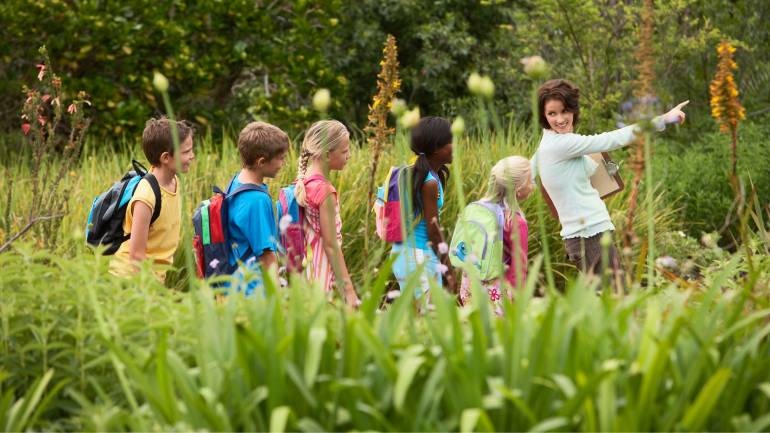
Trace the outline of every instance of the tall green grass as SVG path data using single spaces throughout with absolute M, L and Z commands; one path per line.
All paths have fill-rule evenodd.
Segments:
M 128 169 L 132 158 L 143 160 L 141 148 L 134 142 L 121 142 L 115 151 L 91 142 L 86 144 L 79 166 L 72 167 L 63 181 L 73 185 L 68 203 L 69 212 L 62 221 L 56 253 L 71 256 L 85 253 L 84 241 L 81 237 L 93 198 L 105 190 Z M 332 181 L 340 193 L 343 242 L 343 251 L 354 282 L 359 286 L 366 284 L 365 275 L 385 261 L 390 248 L 370 233 L 371 250 L 368 267 L 363 254 L 365 219 L 374 217 L 362 198 L 367 196 L 370 164 L 368 150 L 354 142 L 350 161 L 342 172 L 332 172 Z M 523 127 L 511 123 L 506 133 L 496 137 L 486 130 L 463 139 L 454 145 L 459 156 L 456 164 L 462 164 L 462 183 L 466 202 L 479 199 L 486 190 L 490 168 L 501 158 L 516 154 L 530 157 L 536 146 L 529 132 Z M 186 208 L 183 212 L 183 236 L 192 237 L 190 218 L 197 203 L 211 196 L 213 184 L 224 188 L 240 167 L 235 134 L 214 135 L 203 131 L 195 139 L 196 160 L 185 178 L 184 189 Z M 28 171 L 22 152 L 7 160 L 9 164 L 0 166 L 0 191 L 6 191 L 10 178 L 14 179 L 14 192 L 10 206 L 7 197 L 0 198 L 0 242 L 21 223 L 29 204 L 29 196 L 23 193 Z M 557 262 L 556 273 L 563 274 L 573 271 L 566 261 L 557 221 L 548 214 L 542 221 L 536 211 L 540 195 L 536 192 L 521 204 L 531 227 L 545 225 L 553 260 Z M 659 234 L 679 229 L 680 225 L 676 220 L 676 205 L 656 186 L 653 217 Z M 445 194 L 447 198 L 440 217 L 446 238 L 450 236 L 461 205 L 456 198 L 457 179 L 451 175 Z M 390 166 L 406 163 L 408 159 L 404 134 L 384 153 L 375 177 L 378 183 L 383 180 Z M 296 158 L 301 140 L 295 139 L 285 166 L 277 178 L 268 182 L 272 197 L 277 198 L 279 188 L 289 183 L 296 175 Z M 627 194 L 623 193 L 612 198 L 607 204 L 617 227 L 623 227 Z M 532 229 L 530 239 L 530 250 L 536 254 L 542 249 L 539 231 Z M 169 285 L 183 287 L 185 276 L 183 271 L 169 273 Z M 645 209 L 636 216 L 635 225 L 640 233 L 648 216 Z M 26 237 L 33 242 L 44 232 L 33 230 Z M 184 261 L 180 250 L 174 265 L 183 269 Z

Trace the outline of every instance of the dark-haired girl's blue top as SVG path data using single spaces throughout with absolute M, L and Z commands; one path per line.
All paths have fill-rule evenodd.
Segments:
M 431 249 L 428 245 L 429 240 L 428 235 L 427 222 L 420 215 L 420 219 L 415 228 L 414 235 L 414 247 L 425 250 Z M 424 183 L 434 180 L 438 183 L 438 188 L 437 209 L 440 211 L 444 203 L 444 193 L 442 185 L 437 176 L 431 171 L 426 176 Z

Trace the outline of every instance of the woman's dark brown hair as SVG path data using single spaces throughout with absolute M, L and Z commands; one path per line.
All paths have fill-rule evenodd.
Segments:
M 551 129 L 545 114 L 545 105 L 548 100 L 558 100 L 562 102 L 567 112 L 573 113 L 573 125 L 577 125 L 579 118 L 579 88 L 569 81 L 561 79 L 555 79 L 545 82 L 538 90 L 538 99 L 539 121 L 542 128 L 547 129 Z

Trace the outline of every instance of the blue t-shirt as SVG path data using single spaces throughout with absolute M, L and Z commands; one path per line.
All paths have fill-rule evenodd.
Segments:
M 237 260 L 241 260 L 245 263 L 250 263 L 256 260 L 266 251 L 277 251 L 278 233 L 273 204 L 266 185 L 262 184 L 259 191 L 244 191 L 235 196 L 228 199 L 228 230 L 232 246 L 230 258 L 230 263 L 235 264 Z M 236 174 L 227 191 L 229 193 L 242 185 Z
M 414 237 L 414 247 L 420 249 L 426 250 L 431 248 L 428 245 L 429 240 L 426 220 L 421 217 L 415 228 Z M 438 190 L 437 209 L 440 211 L 444 203 L 444 195 L 443 188 L 440 181 L 432 172 L 428 172 L 424 181 L 424 184 L 434 179 L 438 184 Z

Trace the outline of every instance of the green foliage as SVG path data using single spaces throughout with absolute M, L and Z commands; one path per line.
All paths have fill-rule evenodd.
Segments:
M 620 103 L 632 95 L 640 2 L 556 0 L 514 2 L 453 0 L 439 2 L 348 0 L 250 2 L 243 0 L 225 2 L 132 0 L 117 3 L 14 0 L 0 3 L 0 37 L 7 42 L 0 47 L 0 129 L 17 129 L 22 84 L 34 81 L 37 46 L 47 44 L 56 69 L 60 70 L 70 93 L 85 89 L 94 101 L 94 127 L 100 138 L 138 133 L 147 118 L 162 111 L 151 86 L 152 70 L 158 70 L 171 79 L 171 96 L 180 109 L 180 116 L 217 129 L 261 117 L 293 131 L 305 128 L 313 115 L 306 107 L 314 89 L 329 88 L 334 99 L 330 114 L 351 124 L 363 125 L 375 86 L 377 66 L 385 34 L 394 34 L 398 40 L 404 98 L 431 114 L 466 114 L 474 108 L 463 83 L 472 70 L 490 75 L 497 85 L 496 104 L 499 112 L 520 120 L 528 118 L 528 85 L 518 59 L 537 53 L 553 66 L 551 77 L 568 77 L 582 88 L 585 132 L 606 129 Z M 730 38 L 739 49 L 735 56 L 740 68 L 736 76 L 748 114 L 767 108 L 770 102 L 767 45 L 770 41 L 770 31 L 762 24 L 770 19 L 770 10 L 764 0 L 735 0 L 728 9 L 716 2 L 683 1 L 655 3 L 656 81 L 654 87 L 664 102 L 692 99 L 692 107 L 707 106 L 708 89 L 716 59 L 713 47 L 720 38 Z M 707 116 L 696 114 L 689 119 L 705 123 Z
M 106 261 L 99 256 L 62 257 L 21 246 L 14 253 L 1 255 L 0 295 L 3 299 L 0 368 L 6 371 L 3 388 L 29 391 L 5 393 L 36 415 L 10 429 L 115 431 L 184 430 L 242 431 L 266 430 L 509 431 L 564 429 L 572 431 L 623 430 L 645 431 L 762 429 L 767 428 L 769 359 L 767 287 L 760 285 L 770 271 L 768 256 L 755 257 L 755 272 L 742 279 L 741 257 L 733 257 L 718 271 L 708 274 L 701 289 L 685 290 L 670 286 L 620 297 L 596 296 L 594 286 L 583 279 L 569 283 L 566 293 L 533 299 L 534 277 L 499 317 L 491 312 L 481 291 L 474 294 L 474 305 L 457 309 L 453 297 L 438 289 L 433 295 L 434 310 L 422 316 L 413 307 L 410 288 L 384 311 L 377 309 L 385 280 L 371 281 L 373 289 L 357 312 L 331 305 L 319 287 L 298 277 L 280 292 L 268 283 L 266 296 L 232 297 L 218 304 L 207 286 L 196 284 L 193 293 L 167 291 L 155 283 L 149 267 L 130 280 L 116 280 L 106 275 Z M 531 275 L 537 275 L 543 258 L 535 258 Z
M 239 125 L 252 118 L 268 118 L 285 126 L 298 128 L 310 118 L 306 104 L 316 87 L 328 87 L 344 101 L 344 80 L 331 68 L 327 49 L 319 49 L 319 44 L 336 44 L 335 29 L 331 23 L 342 6 L 339 0 L 257 3 L 243 0 L 220 2 L 155 2 L 144 0 L 125 2 L 41 2 L 20 0 L 0 4 L 0 35 L 4 41 L 17 41 L 1 45 L 0 56 L 4 64 L 0 100 L 8 127 L 19 127 L 13 120 L 21 101 L 21 83 L 33 81 L 38 59 L 28 41 L 47 46 L 57 70 L 61 72 L 70 91 L 84 90 L 92 96 L 96 131 L 101 136 L 114 136 L 141 131 L 147 118 L 162 110 L 151 84 L 153 69 L 161 72 L 171 81 L 170 93 L 181 109 L 180 116 L 202 124 Z
M 702 233 L 720 230 L 724 225 L 733 204 L 735 195 L 729 181 L 730 161 L 730 137 L 714 131 L 702 133 L 696 142 L 679 143 L 667 140 L 658 141 L 654 158 L 655 178 L 665 186 L 669 199 L 676 200 L 681 207 L 680 219 L 687 222 L 685 230 L 691 235 L 699 239 Z M 756 186 L 758 201 L 764 205 L 770 202 L 770 184 L 767 180 L 770 172 L 770 155 L 767 151 L 767 139 L 770 129 L 763 121 L 755 123 L 742 123 L 739 129 L 738 156 L 738 172 L 745 186 L 747 195 Z M 732 222 L 722 237 L 727 243 L 739 238 L 737 218 L 733 215 Z

